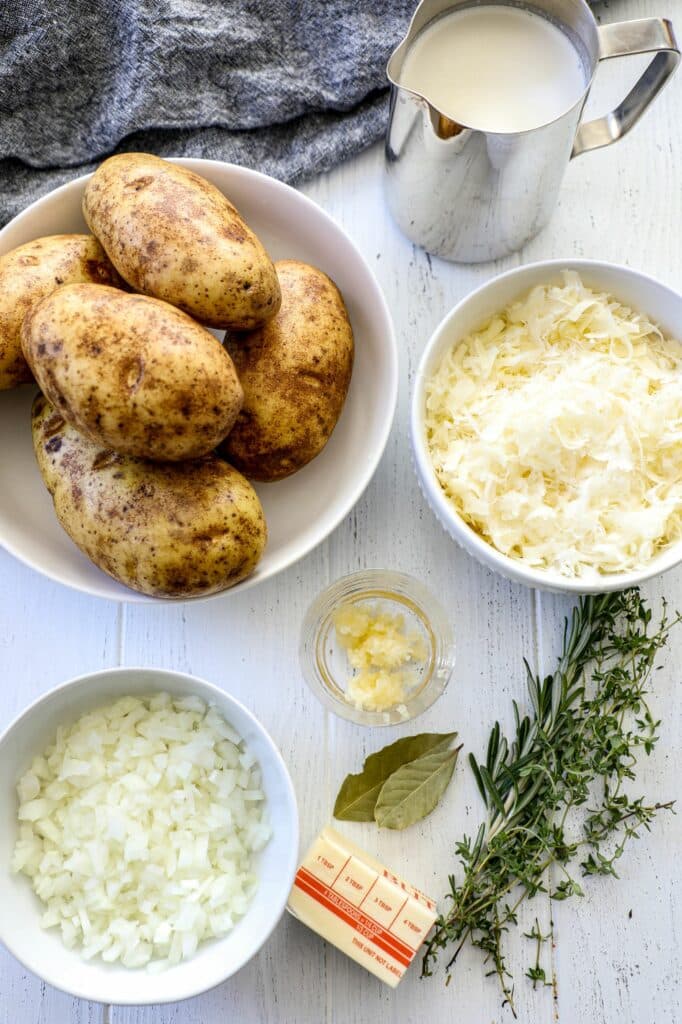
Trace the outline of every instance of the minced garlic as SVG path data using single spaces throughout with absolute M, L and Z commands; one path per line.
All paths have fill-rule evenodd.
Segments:
M 390 612 L 370 602 L 347 603 L 340 606 L 333 616 L 333 622 L 339 646 L 345 651 L 350 667 L 355 670 L 348 680 L 346 695 L 348 702 L 363 710 L 382 711 L 404 703 L 419 677 L 418 665 L 426 660 L 428 652 L 424 636 L 417 630 L 406 630 L 404 615 Z

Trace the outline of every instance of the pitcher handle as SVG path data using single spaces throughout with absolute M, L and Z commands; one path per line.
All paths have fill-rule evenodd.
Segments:
M 656 54 L 632 89 L 616 108 L 605 116 L 581 124 L 577 132 L 571 157 L 614 143 L 626 134 L 639 119 L 676 69 L 680 59 L 680 50 L 670 21 L 662 18 L 648 18 L 599 26 L 600 53 L 599 60 L 615 57 L 652 52 Z

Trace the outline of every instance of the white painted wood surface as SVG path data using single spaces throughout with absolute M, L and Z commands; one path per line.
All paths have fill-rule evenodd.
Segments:
M 302 813 L 302 846 L 329 817 L 336 788 L 347 771 L 358 769 L 365 754 L 408 730 L 364 730 L 328 716 L 304 686 L 297 664 L 298 628 L 307 605 L 323 585 L 359 567 L 390 567 L 417 574 L 441 596 L 450 610 L 458 638 L 458 664 L 448 692 L 418 723 L 418 729 L 458 728 L 468 748 L 480 753 L 494 718 L 508 718 L 511 697 L 524 698 L 522 654 L 549 670 L 560 640 L 560 622 L 571 602 L 521 589 L 488 573 L 447 541 L 422 499 L 408 457 L 408 404 L 415 365 L 432 328 L 461 296 L 505 267 L 542 258 L 580 255 L 628 263 L 682 288 L 682 72 L 639 127 L 617 146 L 582 157 L 569 167 L 557 213 L 549 228 L 516 257 L 493 266 L 459 267 L 428 258 L 402 238 L 389 220 L 381 194 L 379 147 L 303 189 L 343 225 L 374 267 L 394 314 L 401 354 L 401 392 L 394 430 L 378 474 L 355 510 L 326 543 L 288 572 L 254 590 L 201 604 L 119 607 L 77 595 L 47 581 L 0 552 L 0 728 L 37 695 L 77 674 L 115 664 L 164 666 L 193 672 L 231 690 L 259 716 L 279 744 L 292 773 Z M 478 956 L 465 953 L 447 990 L 441 976 L 422 982 L 414 968 L 395 993 L 390 991 L 287 916 L 259 956 L 231 980 L 203 996 L 175 1006 L 127 1009 L 82 1003 L 45 986 L 0 949 L 0 1024 L 220 1024 L 232 1020 L 250 1024 L 416 1024 L 424 1020 L 470 1024 L 511 1021 L 492 979 L 486 979 Z M 531 955 L 526 940 L 512 936 L 510 962 L 517 971 L 518 1019 L 536 1024 L 673 1024 L 682 1019 L 682 890 L 679 863 L 682 817 L 667 817 L 622 860 L 620 881 L 589 880 L 586 899 L 554 906 L 556 999 L 549 989 L 534 991 L 522 976 Z M 446 892 L 454 843 L 463 831 L 474 831 L 483 811 L 463 758 L 453 788 L 435 813 L 405 834 L 378 833 L 367 825 L 346 826 L 348 833 L 436 897 Z M 677 668 L 682 654 L 682 632 L 678 632 L 657 676 L 653 711 L 663 719 L 662 742 L 641 773 L 648 794 L 678 798 L 682 761 L 678 740 L 682 705 Z M 632 59 L 603 66 L 592 107 L 604 109 L 625 92 L 641 62 Z M 603 11 L 604 21 L 678 12 L 676 0 L 621 0 Z M 682 605 L 682 570 L 646 586 L 646 594 Z M 534 907 L 527 924 L 536 913 L 548 920 L 547 903 Z

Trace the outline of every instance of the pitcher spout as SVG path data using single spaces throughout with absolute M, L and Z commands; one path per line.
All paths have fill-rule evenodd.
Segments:
M 421 102 L 428 113 L 428 121 L 437 139 L 446 140 L 456 137 L 465 130 L 464 126 L 447 116 L 432 103 L 427 96 L 411 87 L 407 87 L 402 80 L 402 74 L 405 58 L 413 42 L 422 30 L 435 19 L 451 10 L 453 6 L 453 0 L 421 0 L 413 16 L 406 34 L 393 52 L 387 64 L 387 76 L 397 96 L 407 94 Z
M 421 0 L 414 13 L 405 36 L 393 52 L 387 64 L 387 76 L 390 83 L 397 88 L 404 88 L 401 82 L 401 75 L 405 57 L 412 43 L 418 34 L 432 21 L 453 8 L 453 0 Z

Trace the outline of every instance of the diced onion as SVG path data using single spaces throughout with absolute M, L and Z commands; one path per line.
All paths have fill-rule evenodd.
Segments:
M 86 960 L 96 956 L 134 968 L 154 963 L 154 970 L 192 956 L 202 940 L 225 935 L 246 911 L 257 886 L 252 855 L 269 841 L 259 766 L 238 735 L 216 710 L 196 697 L 177 699 L 163 692 L 149 697 L 126 697 L 82 716 L 72 727 L 58 729 L 56 740 L 19 780 L 19 835 L 13 855 L 13 870 L 26 874 L 46 908 L 40 923 L 46 928 L 58 927 L 67 948 L 79 948 Z

